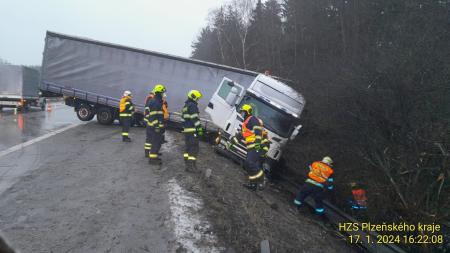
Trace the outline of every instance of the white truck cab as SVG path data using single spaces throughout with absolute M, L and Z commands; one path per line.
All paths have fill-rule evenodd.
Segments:
M 282 157 L 282 151 L 288 141 L 294 139 L 300 130 L 299 118 L 304 107 L 305 101 L 302 95 L 287 85 L 269 76 L 259 74 L 247 89 L 230 79 L 225 77 L 211 99 L 205 111 L 210 115 L 212 121 L 219 129 L 219 135 L 216 141 L 217 147 L 224 151 L 230 152 L 240 158 L 245 160 L 246 154 L 246 149 L 244 144 L 230 146 L 229 144 L 231 139 L 241 128 L 244 119 L 239 115 L 239 108 L 244 104 L 248 104 L 252 106 L 254 115 L 261 119 L 268 134 L 271 145 L 267 155 L 268 158 L 263 166 L 266 171 L 271 169 Z

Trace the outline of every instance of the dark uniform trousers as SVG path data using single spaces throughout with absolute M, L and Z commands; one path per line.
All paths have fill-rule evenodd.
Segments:
M 131 125 L 131 116 L 121 116 L 120 119 L 121 119 L 122 129 L 122 137 L 127 138 L 125 137 L 129 137 L 129 132 Z
M 158 156 L 159 151 L 161 147 L 163 139 L 163 134 L 161 131 L 157 132 L 154 127 L 147 126 L 146 131 L 146 143 L 147 143 L 151 144 L 149 145 L 150 147 L 149 158 L 157 158 Z
M 297 195 L 296 200 L 301 201 L 299 202 L 303 203 L 306 197 L 310 196 L 314 199 L 316 212 L 321 213 L 324 209 L 323 205 L 324 193 L 324 189 L 320 187 L 307 182 L 304 183 L 304 184 Z
M 199 141 L 197 136 L 193 133 L 185 133 L 185 156 L 185 160 L 196 160 L 199 152 Z M 186 156 L 187 153 L 187 158 Z
M 259 175 L 261 171 L 262 171 L 262 162 L 260 153 L 253 148 L 249 148 L 247 152 L 246 166 L 248 171 L 249 176 L 249 180 L 252 181 L 256 182 L 264 177 Z M 257 177 L 258 174 L 259 176 Z

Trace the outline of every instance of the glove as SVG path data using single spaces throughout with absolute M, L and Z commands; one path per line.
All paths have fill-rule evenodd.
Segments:
M 204 129 L 201 127 L 198 127 L 196 130 L 199 137 L 200 135 L 200 137 L 204 135 Z

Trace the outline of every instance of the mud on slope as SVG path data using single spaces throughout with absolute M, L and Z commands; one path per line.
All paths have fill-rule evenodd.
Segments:
M 261 240 L 270 240 L 271 252 L 353 252 L 352 248 L 326 230 L 316 216 L 306 213 L 300 213 L 291 205 L 293 197 L 276 189 L 277 187 L 269 186 L 263 191 L 256 193 L 241 187 L 245 179 L 245 172 L 236 164 L 212 151 L 212 147 L 206 143 L 201 143 L 201 148 L 198 166 L 201 173 L 186 173 L 180 174 L 176 177 L 186 188 L 202 197 L 205 207 L 203 211 L 213 225 L 216 233 L 225 244 L 236 252 L 259 252 Z M 212 175 L 207 180 L 204 173 L 206 169 L 212 169 Z

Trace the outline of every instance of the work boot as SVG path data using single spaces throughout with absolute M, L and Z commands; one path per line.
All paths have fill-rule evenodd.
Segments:
M 253 182 L 250 182 L 243 184 L 243 186 L 250 190 L 255 191 L 257 188 L 257 184 Z
M 264 175 L 259 181 L 257 186 L 258 190 L 262 191 L 263 190 L 264 190 L 266 186 L 267 179 Z
M 131 139 L 128 137 L 124 136 L 122 139 L 123 142 L 131 142 Z
M 154 165 L 160 165 L 162 164 L 162 160 L 159 158 L 149 158 L 149 164 Z

